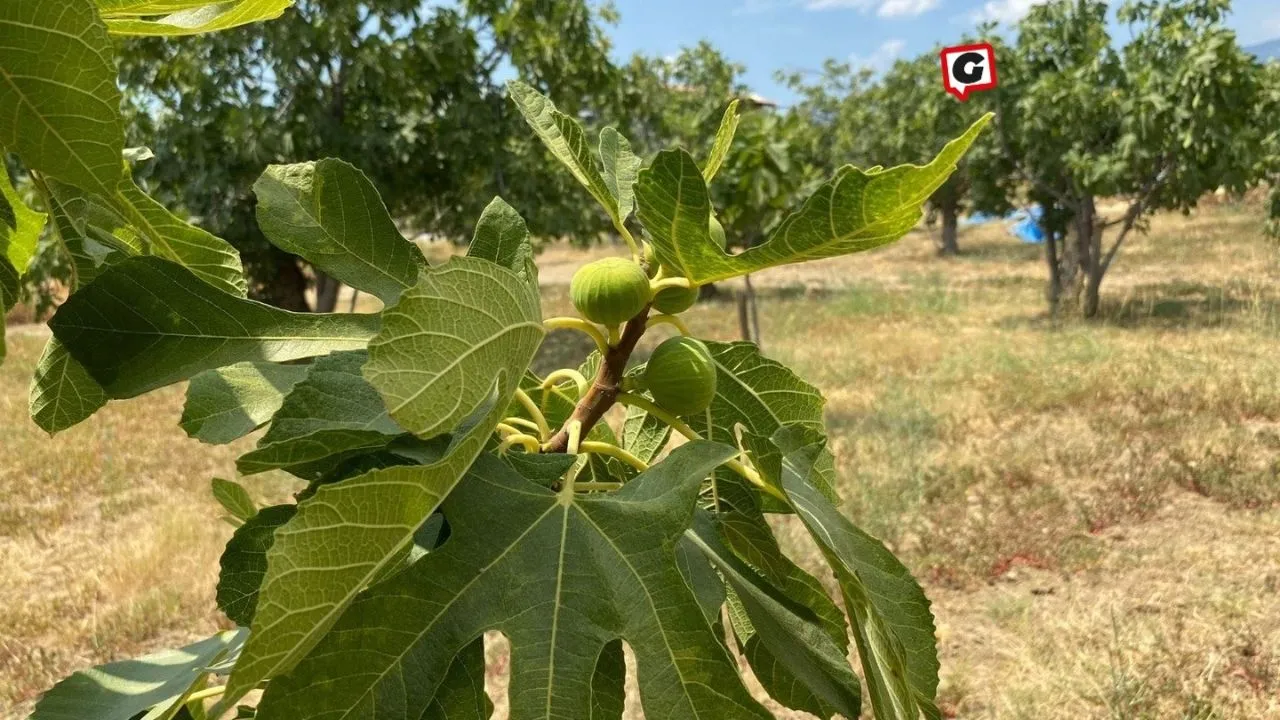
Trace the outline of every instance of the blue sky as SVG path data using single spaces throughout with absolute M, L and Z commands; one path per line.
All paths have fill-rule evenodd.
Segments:
M 620 60 L 638 51 L 651 55 L 668 55 L 705 37 L 732 59 L 747 66 L 747 82 L 759 93 L 786 104 L 793 96 L 773 79 L 774 70 L 818 69 L 827 57 L 883 68 L 899 57 L 909 57 L 929 50 L 939 43 L 951 43 L 972 30 L 981 18 L 1013 23 L 1037 0 L 614 0 L 623 18 L 612 34 Z M 1280 0 L 1235 0 L 1230 23 L 1245 46 L 1280 37 Z M 1123 29 L 1113 31 L 1118 41 L 1124 41 Z

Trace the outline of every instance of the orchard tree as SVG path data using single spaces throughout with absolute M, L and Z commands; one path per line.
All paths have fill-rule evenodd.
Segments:
M 1257 169 L 1257 179 L 1268 187 L 1268 195 L 1266 203 L 1267 213 L 1265 232 L 1271 237 L 1280 239 L 1280 63 L 1273 60 L 1264 67 L 1262 79 L 1264 85 L 1262 102 L 1257 105 L 1255 126 L 1261 137 L 1259 144 L 1262 150 Z
M 947 177 L 989 119 L 980 119 L 927 164 L 867 172 L 844 166 L 760 245 L 729 255 L 711 238 L 709 182 L 720 165 L 718 153 L 699 159 L 682 149 L 664 150 L 643 170 L 620 133 L 607 127 L 597 139 L 528 84 L 511 82 L 509 99 L 533 132 L 602 209 L 631 252 L 579 268 L 570 291 L 579 316 L 543 319 L 531 238 L 521 215 L 499 197 L 480 214 L 467 255 L 433 267 L 398 230 L 368 176 L 336 158 L 267 168 L 255 186 L 257 219 L 268 239 L 385 304 L 375 314 L 294 313 L 249 299 L 230 244 L 183 222 L 135 187 L 128 169 L 107 13 L 92 0 L 21 0 L 0 5 L 0 45 L 0 143 L 18 154 L 54 214 L 61 196 L 94 208 L 86 222 L 57 227 L 64 242 L 109 249 L 85 255 L 83 281 L 49 322 L 53 337 L 35 380 L 32 414 L 51 433 L 82 422 L 104 404 L 189 380 L 181 427 L 202 442 L 227 443 L 266 428 L 236 467 L 244 475 L 283 470 L 301 481 L 295 502 L 260 508 L 236 481 L 213 479 L 212 489 L 236 529 L 221 559 L 216 602 L 236 628 L 173 651 L 75 673 L 39 699 L 32 720 L 239 716 L 267 719 L 488 717 L 493 707 L 484 690 L 486 633 L 502 632 L 511 644 L 509 704 L 511 718 L 622 718 L 626 690 L 624 642 L 637 663 L 639 700 L 651 718 L 770 718 L 740 680 L 739 656 L 779 704 L 825 717 L 862 715 L 862 685 L 879 720 L 937 719 L 938 664 L 930 604 L 903 564 L 837 510 L 833 459 L 826 447 L 820 392 L 750 344 L 698 341 L 678 314 L 654 314 L 659 294 L 788 263 L 853 253 L 894 241 L 919 222 L 922 204 Z M 778 547 L 765 513 L 792 513 L 821 550 L 842 593 L 844 611 Z M 528 366 L 550 327 L 576 327 L 599 345 L 586 364 L 537 377 Z M 642 365 L 630 357 L 644 335 L 676 329 Z M 14 229 L 32 222 L 5 217 L 3 268 L 12 276 Z M 144 28 L 156 32 L 227 9 L 219 5 Z M 601 420 L 616 403 L 628 410 L 620 434 Z M 130 4 L 151 16 L 188 0 Z M 862 667 L 862 682 L 848 661 L 851 637 Z M 622 222 L 635 207 L 643 241 Z M 711 147 L 731 147 L 733 122 Z M 673 433 L 688 440 L 667 451 Z
M 563 95 L 568 109 L 575 113 L 610 95 L 616 80 L 598 13 L 583 0 L 550 3 L 480 0 L 444 5 L 408 0 L 299 0 L 286 22 L 259 24 L 176 42 L 150 38 L 124 43 L 121 53 L 122 76 L 132 117 L 130 143 L 152 147 L 157 157 L 147 178 L 159 195 L 197 217 L 201 225 L 229 239 L 244 255 L 254 295 L 291 310 L 307 309 L 305 277 L 293 251 L 268 243 L 256 223 L 254 182 L 264 165 L 325 156 L 358 158 L 397 218 L 438 237 L 461 240 L 470 231 L 459 219 L 477 216 L 484 204 L 476 199 L 501 193 L 524 210 L 550 235 L 599 232 L 603 227 L 565 180 L 546 171 L 548 155 L 520 131 L 521 120 L 508 109 L 497 76 L 512 70 Z M 339 285 L 322 271 L 317 273 L 316 310 L 332 310 Z
M 798 73 L 784 78 L 803 98 L 791 113 L 811 125 L 810 157 L 829 171 L 834 158 L 856 158 L 866 165 L 885 165 L 926 160 L 938 142 L 955 136 L 991 108 L 988 94 L 977 94 L 962 104 L 943 91 L 939 79 L 938 50 L 907 60 L 899 60 L 880 78 L 869 69 L 828 61 L 818 82 L 808 82 Z M 989 138 L 978 141 L 958 170 L 929 200 L 930 224 L 935 216 L 941 220 L 941 232 L 936 241 L 940 256 L 960 253 L 957 236 L 960 213 L 972 208 L 993 212 L 1007 211 L 1007 170 L 997 146 Z
M 723 234 L 726 247 L 738 251 L 749 249 L 764 242 L 798 203 L 802 201 L 823 178 L 818 169 L 803 162 L 801 124 L 795 116 L 778 114 L 772 107 L 756 107 L 745 112 L 737 126 L 733 148 L 725 152 L 722 164 L 710 188 L 716 220 Z M 741 338 L 762 345 L 756 295 L 749 273 L 743 276 L 744 292 L 739 295 L 738 309 Z M 726 117 L 736 116 L 737 100 Z
M 859 113 L 844 121 L 851 126 L 844 137 L 857 137 L 867 158 L 878 164 L 893 164 L 924 161 L 939 138 L 955 137 L 990 108 L 987 94 L 977 93 L 963 103 L 942 91 L 939 80 L 939 53 L 935 50 L 911 60 L 898 60 L 857 105 Z M 959 215 L 967 209 L 971 189 L 975 183 L 997 184 L 1002 176 L 990 162 L 973 167 L 975 159 L 995 158 L 990 148 L 975 147 L 974 151 L 929 200 L 930 210 L 941 220 L 941 231 L 936 243 L 939 255 L 950 256 L 960 253 L 957 237 Z M 1002 211 L 1005 207 L 984 207 L 983 210 Z M 858 127 L 868 130 L 859 136 Z
M 1203 194 L 1224 185 L 1237 191 L 1248 185 L 1255 167 L 1257 148 L 1250 145 L 1252 114 L 1259 100 L 1259 67 L 1239 46 L 1224 22 L 1230 0 L 1127 1 L 1119 8 L 1118 19 L 1130 27 L 1132 39 L 1117 52 L 1107 32 L 1107 5 L 1089 0 L 1060 0 L 1034 8 L 1018 26 L 1017 73 L 1007 73 L 999 125 L 1009 157 L 1025 180 L 1032 198 L 1046 204 L 1047 255 L 1050 268 L 1049 299 L 1055 309 L 1063 296 L 1077 302 L 1086 318 L 1098 314 L 1101 282 L 1131 231 L 1143 229 L 1147 217 L 1158 209 L 1190 210 Z M 1099 214 L 1098 197 L 1123 196 L 1127 207 L 1118 217 Z

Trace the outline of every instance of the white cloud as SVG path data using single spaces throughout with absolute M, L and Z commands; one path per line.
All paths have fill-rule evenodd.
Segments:
M 880 5 L 876 14 L 883 17 L 917 16 L 935 8 L 939 0 L 885 0 Z
M 819 11 L 841 9 L 855 9 L 864 10 L 875 5 L 875 0 L 805 0 L 804 5 L 804 9 L 812 11 Z
M 905 46 L 905 41 L 898 39 L 892 39 L 882 42 L 871 54 L 864 56 L 854 53 L 849 56 L 850 63 L 856 67 L 867 68 L 877 72 L 885 70 L 900 56 Z
M 803 8 L 810 11 L 844 10 L 849 9 L 858 10 L 865 13 L 875 8 L 877 16 L 886 17 L 916 16 L 933 9 L 938 5 L 938 0 L 803 0 Z
M 742 4 L 731 11 L 731 14 L 735 16 L 761 14 L 772 10 L 779 6 L 778 0 L 745 0 Z
M 988 0 L 980 10 L 973 13 L 970 18 L 975 22 L 993 21 L 999 23 L 1010 24 L 1021 20 L 1030 10 L 1035 5 L 1042 4 L 1048 0 Z

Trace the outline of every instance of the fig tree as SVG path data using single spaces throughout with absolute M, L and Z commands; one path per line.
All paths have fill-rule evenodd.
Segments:
M 615 326 L 628 320 L 640 312 L 651 299 L 649 280 L 644 270 L 637 263 L 621 258 L 613 257 L 596 261 L 583 266 L 576 272 L 571 281 L 570 292 L 571 301 L 580 314 L 588 320 L 608 326 Z
M 716 372 L 711 355 L 705 344 L 694 338 L 679 336 L 666 340 L 655 349 L 645 368 L 644 383 L 658 405 L 678 416 L 686 416 L 702 412 L 709 406 L 715 395 L 716 383 Z

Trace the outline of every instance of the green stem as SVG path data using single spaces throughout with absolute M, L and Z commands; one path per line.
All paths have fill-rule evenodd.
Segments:
M 581 373 L 576 370 L 567 368 L 563 368 L 554 371 L 545 378 L 541 386 L 545 390 L 553 388 L 559 380 L 567 379 L 574 382 L 580 397 L 585 395 L 589 387 L 587 380 Z
M 539 434 L 539 440 L 544 442 L 551 437 L 551 429 L 544 415 L 538 407 L 524 390 L 517 388 L 514 397 L 525 409 L 530 415 L 537 426 Z
M 506 437 L 500 444 L 498 448 L 498 454 L 505 454 L 514 446 L 518 444 L 524 447 L 527 452 L 532 453 L 538 453 L 540 449 L 540 444 L 537 438 L 524 434 L 514 434 Z
M 657 280 L 651 282 L 651 288 L 654 294 L 665 288 L 672 287 L 676 287 L 688 289 L 693 287 L 689 279 L 685 277 L 680 277 L 676 276 Z
M 607 351 L 608 343 L 604 336 L 596 326 L 581 318 L 565 317 L 555 317 L 543 320 L 543 326 L 548 329 L 574 329 L 585 333 L 591 337 L 603 356 Z
M 668 324 L 672 325 L 684 336 L 690 336 L 691 334 L 686 324 L 678 316 L 667 314 L 662 314 L 651 317 L 647 320 L 646 328 L 650 328 L 659 324 Z
M 609 443 L 593 441 L 581 441 L 579 448 L 581 452 L 610 456 L 623 462 L 642 472 L 646 471 L 649 467 L 647 463 L 621 447 Z
M 207 688 L 193 693 L 186 698 L 185 702 L 188 703 L 205 699 L 223 694 L 228 688 L 224 685 Z
M 625 226 L 624 220 L 614 220 L 614 226 L 627 244 L 631 252 L 633 261 L 639 263 L 642 257 L 640 249 L 633 236 Z
M 623 488 L 624 484 L 620 482 L 586 482 L 575 484 L 574 489 L 581 492 L 598 491 L 613 491 Z
M 700 440 L 702 436 L 677 417 L 664 410 L 646 398 L 629 393 L 618 393 L 616 400 L 620 403 L 637 407 L 665 422 L 675 430 L 690 440 Z M 788 504 L 789 500 L 785 495 L 764 481 L 757 471 L 737 460 L 729 460 L 723 464 L 746 479 L 761 490 Z
M 518 417 L 507 417 L 509 418 L 504 418 L 501 424 L 506 424 L 520 426 L 535 431 L 539 431 L 540 429 L 537 423 L 527 419 Z

